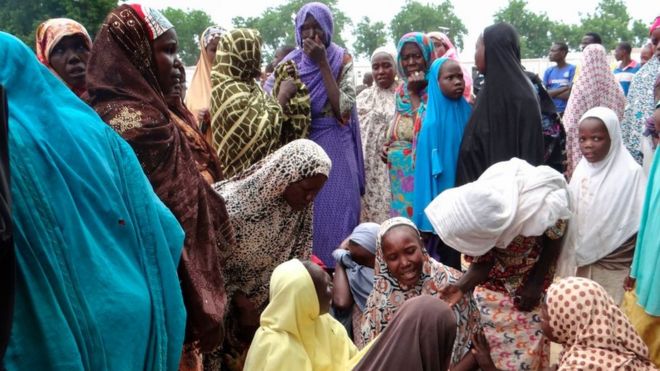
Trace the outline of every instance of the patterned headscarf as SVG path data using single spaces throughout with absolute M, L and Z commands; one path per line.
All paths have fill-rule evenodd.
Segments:
M 432 259 L 422 245 L 419 229 L 408 218 L 396 217 L 382 222 L 377 241 L 374 286 L 369 298 L 363 315 L 361 332 L 364 343 L 357 346 L 364 346 L 382 332 L 388 325 L 405 301 L 416 296 L 425 295 L 439 297 L 439 290 L 447 284 L 457 282 L 460 277 L 461 273 Z M 401 285 L 398 281 L 390 272 L 383 256 L 382 241 L 385 235 L 392 229 L 401 226 L 410 227 L 419 238 L 424 260 L 421 276 L 415 287 L 409 288 Z M 452 308 L 456 316 L 458 329 L 452 359 L 452 364 L 456 363 L 468 351 L 471 335 L 477 330 L 479 313 L 471 294 L 466 294 L 463 299 Z
M 69 36 L 78 35 L 82 36 L 87 48 L 91 50 L 92 45 L 92 41 L 87 31 L 83 25 L 73 20 L 66 18 L 53 18 L 41 23 L 38 27 L 36 33 L 36 55 L 40 62 L 50 68 L 49 58 L 53 48 L 65 37 Z
M 199 172 L 190 140 L 173 120 L 157 78 L 157 70 L 152 47 L 153 30 L 151 25 L 131 6 L 124 4 L 111 11 L 103 23 L 93 46 L 87 70 L 88 102 L 105 122 L 112 126 L 134 149 L 146 174 L 159 197 L 175 216 L 185 231 L 184 252 L 178 269 L 187 312 L 187 343 L 198 341 L 203 350 L 211 350 L 222 342 L 226 299 L 222 269 L 227 248 L 234 242 L 224 203 Z
M 54 18 L 46 21 L 39 25 L 36 32 L 36 54 L 39 61 L 47 67 L 55 76 L 60 77 L 56 71 L 52 67 L 50 63 L 50 55 L 53 49 L 64 37 L 77 35 L 81 36 L 89 51 L 92 47 L 92 41 L 87 31 L 82 24 L 70 19 L 64 18 Z M 76 95 L 80 96 L 85 92 L 85 88 L 79 89 L 69 86 L 69 88 L 73 90 Z
M 203 50 L 204 50 L 211 40 L 217 37 L 219 37 L 223 34 L 227 32 L 225 29 L 219 26 L 210 26 L 203 32 L 201 37 L 200 40 L 200 45 L 202 49 Z
M 582 156 L 579 147 L 578 129 L 580 119 L 585 112 L 594 107 L 606 107 L 611 109 L 616 113 L 619 120 L 623 118 L 624 109 L 626 104 L 626 98 L 620 85 L 616 80 L 608 65 L 607 58 L 607 53 L 601 44 L 590 44 L 583 50 L 582 61 L 582 69 L 573 86 L 563 119 L 564 126 L 567 134 L 566 142 L 568 162 L 567 171 L 571 175 Z
M 432 64 L 436 57 L 432 42 L 424 33 L 418 32 L 411 32 L 403 36 L 398 43 L 397 48 L 397 69 L 399 76 L 403 79 L 404 84 L 400 85 L 396 92 L 396 111 L 402 114 L 413 115 L 411 100 L 408 91 L 407 83 L 408 79 L 403 68 L 401 57 L 401 53 L 403 48 L 406 43 L 413 43 L 419 47 L 426 64 L 426 69 L 425 74 L 427 79 Z M 426 102 L 426 87 L 421 94 L 422 102 Z M 417 113 L 423 112 L 423 106 L 426 105 L 421 103 Z
M 560 360 L 560 369 L 569 369 L 592 370 L 598 369 L 655 370 L 648 358 L 648 349 L 627 318 L 601 285 L 588 279 L 579 277 L 567 277 L 549 287 L 546 298 L 547 311 L 553 336 L 565 347 Z
M 130 6 L 144 22 L 145 25 L 149 33 L 149 37 L 152 42 L 170 29 L 174 27 L 170 21 L 159 11 L 153 8 L 139 4 L 131 4 Z
M 288 260 L 296 258 L 303 260 L 310 258 L 312 243 L 313 202 L 302 211 L 293 211 L 284 198 L 283 194 L 288 185 L 318 174 L 328 176 L 331 166 L 331 160 L 320 146 L 306 138 L 294 141 L 283 147 L 234 178 L 215 184 L 214 188 L 225 200 L 231 223 L 235 233 L 237 243 L 231 247 L 230 256 L 224 269 L 227 281 L 227 291 L 230 298 L 236 290 L 241 290 L 253 301 L 257 308 L 263 309 L 268 301 L 268 285 L 271 274 L 276 266 Z
M 293 105 L 304 105 L 308 114 L 298 119 L 291 119 L 291 124 L 285 127 L 284 123 L 290 119 L 284 113 L 282 108 L 273 96 L 264 92 L 254 78 L 260 73 L 261 51 L 261 37 L 258 31 L 250 29 L 236 29 L 223 35 L 219 41 L 215 63 L 211 75 L 212 84 L 211 101 L 211 125 L 213 146 L 225 168 L 225 174 L 230 177 L 239 173 L 271 153 L 285 143 L 285 138 L 304 138 L 311 119 L 309 115 L 309 95 L 297 75 L 297 71 L 292 62 L 288 62 L 293 80 L 299 89 L 295 97 L 287 104 L 288 109 Z M 280 76 L 283 65 L 277 67 L 276 75 Z M 276 93 L 279 87 L 279 80 L 275 87 Z

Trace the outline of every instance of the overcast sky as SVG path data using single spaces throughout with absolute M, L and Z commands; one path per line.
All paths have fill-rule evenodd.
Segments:
M 286 3 L 287 0 L 156 0 L 136 0 L 157 8 L 174 7 L 185 9 L 199 9 L 209 13 L 217 23 L 227 28 L 231 27 L 231 18 L 238 16 L 246 17 L 259 15 L 269 7 Z M 493 22 L 493 14 L 508 3 L 508 0 L 453 0 L 456 14 L 463 22 L 468 30 L 468 34 L 464 42 L 464 47 L 462 59 L 471 58 L 474 52 L 474 44 L 482 30 Z M 354 26 L 362 17 L 367 16 L 372 20 L 384 21 L 388 25 L 393 16 L 401 9 L 406 0 L 338 0 L 338 7 L 352 19 Z M 531 10 L 537 12 L 544 12 L 553 20 L 560 20 L 569 24 L 578 23 L 581 15 L 594 12 L 599 0 L 528 0 L 528 5 Z M 634 19 L 640 19 L 644 22 L 650 24 L 656 16 L 651 10 L 653 1 L 647 0 L 623 0 L 628 6 L 628 10 Z M 353 39 L 349 30 L 344 30 L 347 42 L 352 46 Z M 430 1 L 421 0 L 422 3 L 440 3 L 440 0 Z

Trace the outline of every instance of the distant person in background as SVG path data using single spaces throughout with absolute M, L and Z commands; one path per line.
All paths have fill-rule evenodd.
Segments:
M 381 223 L 389 218 L 391 194 L 390 182 L 387 165 L 381 156 L 382 149 L 387 140 L 387 132 L 395 114 L 395 92 L 399 86 L 396 76 L 396 52 L 394 48 L 381 47 L 375 50 L 371 58 L 371 67 L 375 80 L 375 84 L 358 95 L 356 100 L 362 141 L 362 148 L 364 156 L 365 176 L 365 192 L 361 201 L 361 220 Z
M 356 95 L 358 95 L 363 91 L 369 88 L 373 85 L 374 80 L 372 72 L 366 72 L 363 76 L 362 85 L 357 86 L 356 89 Z
M 548 56 L 550 61 L 556 63 L 556 65 L 548 68 L 544 74 L 543 83 L 554 103 L 558 113 L 562 116 L 566 108 L 571 92 L 573 80 L 575 76 L 576 66 L 566 63 L 566 56 L 568 52 L 568 46 L 562 42 L 557 42 L 552 45 Z
M 643 66 L 653 57 L 654 53 L 654 49 L 653 45 L 650 41 L 642 47 L 640 54 L 640 65 Z
M 187 107 L 193 114 L 197 120 L 201 130 L 205 135 L 206 142 L 211 143 L 210 128 L 210 119 L 209 110 L 211 94 L 211 69 L 215 56 L 219 39 L 222 34 L 227 31 L 218 26 L 210 26 L 200 36 L 199 40 L 200 48 L 200 56 L 196 68 L 189 86 L 188 93 L 185 98 L 185 103 Z
M 640 69 L 641 65 L 636 61 L 631 59 L 631 54 L 632 48 L 630 43 L 626 42 L 620 42 L 615 50 L 615 59 L 619 62 L 613 71 L 616 79 L 620 84 L 623 90 L 625 96 L 628 94 L 630 84 L 635 73 Z
M 275 52 L 274 58 L 272 62 L 273 67 L 275 67 L 290 53 L 295 50 L 295 47 L 290 45 L 286 45 L 277 49 Z
M 86 90 L 86 69 L 92 45 L 92 41 L 84 26 L 73 20 L 65 18 L 52 18 L 39 25 L 36 32 L 36 52 L 38 60 L 44 65 L 67 85 L 76 95 L 81 96 Z
M 583 50 L 587 46 L 591 44 L 602 44 L 602 40 L 599 34 L 594 32 L 586 32 L 580 42 L 580 49 Z

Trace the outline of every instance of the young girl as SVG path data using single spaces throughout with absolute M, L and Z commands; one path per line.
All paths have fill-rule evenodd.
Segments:
M 429 81 L 438 82 L 429 84 L 428 102 L 426 115 L 423 120 L 415 152 L 415 180 L 413 210 L 413 220 L 422 233 L 432 234 L 433 230 L 432 226 L 425 215 L 424 210 L 436 196 L 446 189 L 454 187 L 456 176 L 456 166 L 458 159 L 458 154 L 465 126 L 471 114 L 471 108 L 463 96 L 465 85 L 463 73 L 459 63 L 447 58 L 440 58 L 431 65 Z M 433 235 L 427 245 L 432 255 L 438 254 L 442 263 L 460 269 L 460 254 L 454 250 L 441 244 L 438 237 Z
M 621 131 L 616 113 L 609 108 L 597 107 L 586 112 L 581 118 L 578 129 L 579 143 L 582 157 L 574 173 L 569 186 L 574 214 L 569 225 L 564 246 L 562 274 L 572 275 L 575 264 L 578 266 L 577 275 L 591 279 L 601 284 L 613 298 L 616 303 L 620 303 L 623 295 L 622 283 L 628 273 L 632 261 L 646 185 L 646 178 L 641 168 L 622 144 Z

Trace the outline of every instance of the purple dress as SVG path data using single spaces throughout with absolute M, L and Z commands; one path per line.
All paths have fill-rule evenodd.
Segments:
M 357 109 L 353 106 L 349 121 L 343 126 L 334 115 L 328 115 L 328 96 L 319 67 L 302 50 L 301 26 L 309 14 L 319 23 L 325 34 L 326 55 L 333 74 L 337 80 L 342 71 L 345 50 L 332 42 L 333 26 L 332 16 L 328 7 L 320 3 L 308 3 L 299 10 L 296 17 L 296 40 L 299 47 L 284 58 L 282 62 L 292 60 L 296 63 L 301 79 L 309 89 L 312 106 L 312 120 L 309 138 L 321 146 L 332 160 L 332 166 L 328 179 L 314 201 L 313 253 L 329 267 L 333 267 L 335 262 L 331 254 L 359 223 L 360 207 L 360 197 L 364 190 L 364 168 Z

